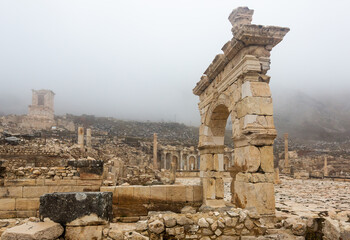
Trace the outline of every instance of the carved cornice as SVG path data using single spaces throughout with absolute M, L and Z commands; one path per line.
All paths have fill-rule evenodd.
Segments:
M 238 8 L 232 12 L 229 18 L 233 26 L 232 30 L 234 35 L 233 39 L 225 44 L 222 48 L 223 54 L 218 54 L 206 70 L 194 89 L 193 90 L 193 94 L 200 96 L 205 90 L 217 76 L 236 55 L 245 47 L 256 45 L 265 46 L 266 49 L 270 50 L 280 42 L 289 31 L 289 28 L 270 26 L 254 25 L 250 24 L 251 18 L 253 11 L 245 7 L 243 8 Z M 265 66 L 264 73 L 268 70 L 268 66 Z M 238 21 L 236 25 L 234 21 Z

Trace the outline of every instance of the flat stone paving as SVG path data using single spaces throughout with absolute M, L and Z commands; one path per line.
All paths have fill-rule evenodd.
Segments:
M 340 182 L 329 180 L 313 179 L 303 180 L 287 178 L 281 178 L 282 184 L 278 185 L 275 185 L 276 209 L 283 212 L 296 213 L 299 215 L 307 215 L 310 213 L 315 213 L 315 214 L 326 211 L 348 211 L 350 208 L 350 182 Z
M 314 179 L 302 180 L 289 178 L 281 176 L 281 185 L 275 185 L 276 211 L 300 215 L 305 215 L 316 214 L 327 211 L 333 211 L 337 212 L 342 211 L 348 211 L 350 208 L 350 182 L 340 182 L 327 179 Z M 176 178 L 176 184 L 199 185 L 200 183 L 200 178 Z M 230 202 L 231 198 L 230 188 L 231 182 L 230 177 L 224 179 L 225 200 Z

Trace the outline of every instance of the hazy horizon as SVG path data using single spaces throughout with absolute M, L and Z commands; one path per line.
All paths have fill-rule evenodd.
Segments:
M 247 6 L 255 11 L 253 18 L 253 24 L 272 25 L 287 27 L 291 29 L 282 42 L 274 48 L 271 54 L 271 69 L 268 73 L 271 77 L 271 87 L 272 95 L 280 96 L 282 92 L 293 91 L 301 91 L 311 96 L 344 94 L 349 92 L 350 81 L 346 81 L 347 58 L 350 48 L 346 41 L 350 35 L 350 30 L 347 26 L 350 17 L 347 13 L 350 3 L 344 0 L 335 2 L 318 0 L 317 5 L 300 0 L 294 1 L 230 1 L 226 0 L 216 1 L 146 1 L 137 0 L 125 1 L 34 1 L 5 0 L 0 2 L 0 28 L 2 35 L 0 42 L 0 82 L 0 113 L 25 114 L 31 101 L 31 89 L 49 89 L 55 92 L 55 114 L 60 115 L 67 113 L 78 115 L 85 114 L 123 119 L 147 121 L 174 121 L 191 125 L 199 125 L 200 119 L 197 104 L 200 99 L 191 92 L 202 74 L 217 54 L 221 53 L 221 47 L 232 38 L 231 25 L 227 18 L 233 9 L 239 6 Z

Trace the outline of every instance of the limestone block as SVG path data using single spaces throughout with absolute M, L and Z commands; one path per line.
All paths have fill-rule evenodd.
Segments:
M 16 218 L 17 216 L 17 212 L 15 211 L 4 211 L 0 210 L 0 219 Z
M 215 194 L 215 179 L 213 178 L 202 178 L 203 188 L 203 198 L 206 199 L 215 199 L 216 195 Z
M 68 226 L 66 227 L 65 238 L 67 240 L 82 240 L 80 239 L 89 240 L 101 240 L 102 238 L 102 232 L 105 227 L 105 225 L 97 225 L 95 226 L 80 226 L 74 227 Z
M 273 173 L 274 171 L 274 166 L 273 157 L 274 159 L 273 152 L 273 146 L 265 146 L 259 148 L 261 153 L 261 166 L 262 170 L 266 173 Z
M 214 165 L 213 163 L 214 167 L 213 170 L 218 171 L 224 171 L 223 166 L 224 159 L 224 155 L 222 154 L 214 154 L 213 160 L 215 161 L 213 161 Z
M 166 188 L 165 186 L 161 186 L 153 185 L 155 186 L 150 186 L 151 192 L 151 201 L 154 202 L 166 202 L 167 198 L 166 192 Z
M 34 217 L 38 217 L 38 211 L 36 210 L 16 210 L 16 217 L 19 218 L 25 218 Z
M 215 194 L 217 199 L 223 199 L 224 197 L 224 185 L 223 178 L 219 178 L 215 179 Z
M 177 185 L 167 185 L 166 188 L 166 195 L 167 201 L 168 203 L 177 202 L 186 202 L 186 195 L 184 194 L 186 190 L 186 186 L 181 185 L 175 186 Z
M 275 214 L 275 206 L 274 187 L 273 183 L 251 183 L 234 181 L 233 184 L 234 184 L 233 191 L 234 191 L 233 196 L 234 203 L 241 208 L 246 208 L 255 207 L 258 213 L 262 215 L 271 215 Z
M 151 195 L 151 191 L 149 186 L 135 186 L 134 189 L 134 196 L 133 201 L 139 203 L 149 203 L 150 201 Z
M 250 82 L 250 87 L 252 96 L 255 97 L 271 97 L 271 93 L 270 88 L 268 83 L 264 82 Z
M 243 129 L 252 128 L 272 128 L 273 130 L 274 126 L 273 118 L 272 116 L 268 116 L 250 115 L 245 115 L 244 118 L 243 118 L 239 120 L 244 122 L 242 123 L 244 124 L 240 123 L 240 126 L 243 126 Z
M 16 210 L 38 210 L 39 208 L 39 198 L 17 198 L 16 201 Z
M 241 95 L 242 99 L 246 97 L 250 97 L 253 96 L 252 93 L 251 86 L 251 82 L 247 81 L 243 83 L 241 87 L 242 94 Z
M 23 198 L 37 198 L 44 194 L 48 193 L 48 186 L 24 186 L 23 189 Z
M 4 199 L 0 199 L 0 211 L 6 211 L 15 210 L 15 199 L 11 198 L 2 198 Z
M 115 188 L 118 196 L 118 203 L 121 204 L 126 205 L 130 204 L 130 201 L 132 201 L 134 197 L 134 187 L 132 186 L 119 186 Z
M 195 202 L 199 202 L 203 200 L 203 187 L 201 186 L 196 185 L 194 186 L 193 187 L 193 201 Z
M 194 200 L 194 193 L 193 186 L 186 186 L 186 202 L 193 202 Z
M 271 98 L 261 97 L 246 97 L 238 103 L 237 104 L 237 117 L 240 118 L 244 117 L 246 115 L 267 115 L 272 116 L 273 114 L 273 109 L 272 100 Z
M 34 179 L 16 179 L 12 180 L 5 180 L 4 185 L 5 186 L 35 186 L 36 184 L 36 180 Z
M 22 197 L 22 193 L 23 187 L 0 187 L 0 198 L 20 198 Z
M 112 218 L 112 192 L 73 192 L 71 193 L 58 193 L 46 194 L 40 197 L 40 206 L 39 210 L 41 218 L 49 218 L 54 221 L 62 224 L 66 224 L 72 222 L 77 219 L 94 214 L 96 214 L 98 218 L 109 222 Z
M 214 170 L 214 155 L 212 154 L 203 154 L 199 157 L 201 158 L 200 161 L 201 161 L 200 164 L 200 170 L 203 171 L 209 171 Z
M 80 180 L 75 180 L 77 181 L 76 184 L 82 186 L 101 186 L 102 184 L 102 180 L 98 179 L 89 179 L 85 180 L 79 179 Z
M 28 222 L 22 225 L 13 227 L 13 228 L 8 229 L 1 235 L 1 239 L 4 240 L 25 239 L 28 240 L 54 240 L 58 238 L 63 232 L 63 227 L 59 224 L 54 222 L 48 221 L 44 221 L 46 222 Z
M 260 165 L 261 158 L 259 148 L 254 146 L 246 146 L 244 147 L 235 148 L 234 151 L 234 159 L 235 165 L 240 167 L 242 171 L 255 172 L 259 169 Z

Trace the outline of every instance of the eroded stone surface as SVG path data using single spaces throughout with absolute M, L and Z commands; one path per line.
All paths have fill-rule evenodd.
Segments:
M 74 225 L 74 221 L 82 223 L 85 222 L 88 226 L 90 222 L 97 223 L 96 222 L 112 221 L 112 192 L 76 192 L 74 193 L 58 193 L 46 194 L 40 197 L 40 210 L 39 210 L 41 218 L 49 218 L 53 221 L 63 224 L 68 224 L 72 222 Z

